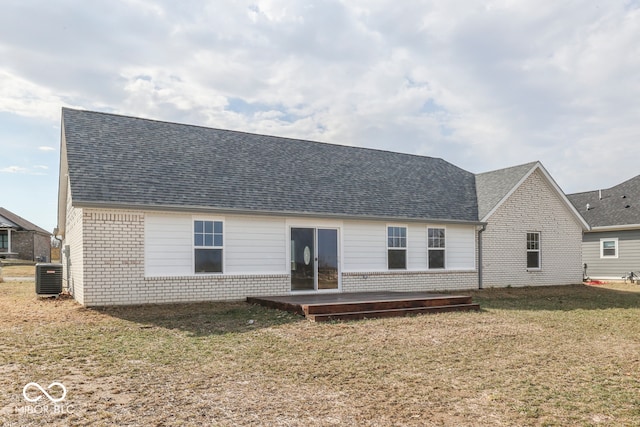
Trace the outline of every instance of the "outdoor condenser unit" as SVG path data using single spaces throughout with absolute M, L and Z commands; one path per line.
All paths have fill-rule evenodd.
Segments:
M 62 264 L 46 263 L 37 263 L 35 272 L 36 290 L 36 294 L 39 296 L 58 296 L 62 290 L 62 274 L 63 276 Z

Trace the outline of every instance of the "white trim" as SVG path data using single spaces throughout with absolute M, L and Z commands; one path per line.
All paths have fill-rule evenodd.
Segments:
M 610 238 L 600 238 L 599 250 L 600 254 L 600 259 L 618 259 L 619 257 L 619 241 L 617 237 L 612 237 Z M 613 241 L 615 245 L 615 255 L 604 255 L 604 247 L 603 243 L 606 242 L 610 242 L 608 241 Z
M 542 245 L 541 232 L 537 231 L 527 231 L 525 234 L 525 255 L 526 255 L 525 259 L 528 263 L 528 252 L 537 252 L 538 256 L 538 261 L 539 267 L 526 267 L 526 271 L 542 271 Z M 528 243 L 528 234 L 538 234 L 538 250 L 531 250 L 526 247 L 526 243 Z
M 315 220 L 302 218 L 285 218 L 285 249 L 286 253 L 285 262 L 285 271 L 289 278 L 289 293 L 293 295 L 300 294 L 335 293 L 342 293 L 343 236 L 343 222 L 327 219 L 319 219 Z M 291 228 L 309 228 L 314 230 L 314 254 L 317 259 L 318 253 L 318 229 L 323 229 L 336 230 L 337 234 L 337 252 L 338 285 L 337 289 L 317 289 L 318 283 L 317 284 L 318 275 L 318 262 L 314 261 L 315 267 L 314 290 L 291 290 Z
M 427 271 L 448 271 L 448 243 L 447 238 L 448 240 L 448 234 L 446 226 L 433 226 L 427 225 L 427 243 L 426 241 L 427 257 L 426 261 L 427 267 Z M 444 239 L 445 241 L 445 248 L 433 248 L 434 250 L 438 250 L 442 249 L 444 252 L 444 268 L 431 268 L 429 264 L 429 253 L 430 249 L 429 242 L 429 229 L 443 229 L 445 233 Z
M 409 262 L 408 255 L 409 229 L 408 225 L 404 224 L 391 223 L 387 223 L 385 227 L 385 235 L 386 257 L 387 262 L 386 265 L 386 271 L 408 271 L 408 266 Z M 405 228 L 405 244 L 404 248 L 389 247 L 388 242 L 389 244 L 389 228 Z M 396 251 L 405 250 L 405 268 L 389 268 L 389 250 L 398 250 Z
M 225 228 L 225 217 L 205 216 L 191 216 L 191 241 L 192 245 L 191 258 L 191 262 L 192 274 L 195 276 L 202 276 L 213 275 L 217 276 L 224 275 L 226 270 L 226 264 L 225 260 L 226 256 L 225 243 L 226 243 Z M 195 236 L 194 225 L 195 221 L 222 222 L 222 236 L 223 242 L 222 246 L 214 246 L 208 247 L 200 246 L 196 247 L 195 242 Z M 195 250 L 198 249 L 222 249 L 222 272 L 205 272 L 199 273 L 195 271 Z
M 596 226 L 592 227 L 589 231 L 593 232 L 608 231 L 620 231 L 635 230 L 640 229 L 640 224 L 630 224 L 626 225 L 622 225 L 600 226 Z

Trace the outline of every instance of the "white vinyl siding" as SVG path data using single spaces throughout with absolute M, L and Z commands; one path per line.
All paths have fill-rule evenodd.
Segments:
M 344 250 L 343 255 L 343 271 L 387 271 L 386 232 L 386 224 L 382 222 L 368 222 L 344 221 L 344 227 L 343 246 Z
M 283 218 L 241 216 L 225 217 L 224 228 L 224 274 L 250 274 L 286 273 L 285 242 L 285 227 Z M 188 276 L 194 274 L 193 259 L 193 215 L 147 214 L 145 218 L 145 276 L 150 277 L 173 276 Z
M 411 223 L 407 225 L 407 271 L 427 271 L 427 227 L 446 228 L 446 265 L 447 269 L 438 271 L 455 271 L 476 270 L 476 232 L 474 226 L 458 225 L 449 225 L 445 226 L 437 224 Z M 343 272 L 380 271 L 388 271 L 387 266 L 387 223 L 369 221 L 365 222 L 344 221 L 344 233 Z
M 184 276 L 193 274 L 193 216 L 146 214 L 145 219 L 145 276 Z
M 471 270 L 476 268 L 476 232 L 473 227 L 457 226 L 446 226 L 446 265 L 448 270 Z
M 228 216 L 225 223 L 225 245 L 226 251 L 225 262 L 226 272 L 232 274 L 260 273 L 287 273 L 286 234 L 285 222 L 284 218 L 237 216 Z

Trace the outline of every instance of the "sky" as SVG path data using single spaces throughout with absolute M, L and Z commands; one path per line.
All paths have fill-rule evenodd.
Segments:
M 614 0 L 504 0 L 498 1 L 452 0 L 237 1 L 171 0 L 3 0 L 0 21 L 0 205 L 49 231 L 56 227 L 61 107 L 68 107 L 220 128 L 401 152 L 442 158 L 466 170 L 479 173 L 539 160 L 566 193 L 609 188 L 640 173 L 640 1 Z

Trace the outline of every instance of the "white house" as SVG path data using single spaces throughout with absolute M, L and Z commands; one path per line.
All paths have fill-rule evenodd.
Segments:
M 516 251 L 523 258 L 510 271 L 524 274 L 518 270 L 531 256 L 524 241 L 518 249 L 493 243 L 506 232 L 498 223 L 513 221 L 507 216 L 526 210 L 526 206 L 508 208 L 521 193 L 540 192 L 532 200 L 548 200 L 553 211 L 538 218 L 530 211 L 521 222 L 539 233 L 539 255 L 542 260 L 536 273 L 545 280 L 534 280 L 532 284 L 576 283 L 581 280 L 580 257 L 572 254 L 574 244 L 579 248 L 583 221 L 539 163 L 500 197 L 491 197 L 487 179 L 477 188 L 476 176 L 441 159 L 164 122 L 64 108 L 62 114 L 61 156 L 57 234 L 63 237 L 65 274 L 68 288 L 79 302 L 87 306 L 242 299 L 246 297 L 296 293 L 349 292 L 380 290 L 415 291 L 476 289 L 483 284 L 494 286 L 525 283 L 520 280 L 494 274 L 499 256 L 490 255 Z M 546 253 L 564 257 L 562 263 L 545 262 Z M 483 213 L 495 198 L 495 209 Z M 551 238 L 551 233 L 562 234 L 562 238 Z M 542 224 L 553 216 L 554 224 Z

